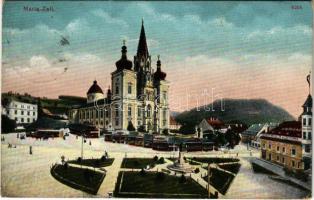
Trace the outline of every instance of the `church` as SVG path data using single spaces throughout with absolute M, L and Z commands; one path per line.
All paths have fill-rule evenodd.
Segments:
M 115 64 L 117 69 L 111 73 L 111 87 L 107 88 L 106 96 L 95 80 L 87 92 L 87 100 L 86 104 L 71 109 L 69 113 L 70 123 L 87 123 L 92 124 L 101 129 L 108 130 L 127 130 L 133 128 L 142 132 L 156 132 L 161 133 L 168 130 L 170 117 L 168 99 L 169 83 L 166 79 L 166 73 L 161 70 L 161 61 L 159 56 L 157 56 L 156 69 L 157 70 L 153 71 L 151 55 L 149 54 L 143 20 L 141 29 L 137 51 L 133 61 L 128 60 L 127 53 L 127 48 L 124 40 L 121 52 L 121 58 Z

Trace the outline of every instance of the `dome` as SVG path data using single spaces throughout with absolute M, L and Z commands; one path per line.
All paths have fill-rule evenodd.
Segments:
M 121 53 L 122 51 L 122 55 L 120 60 L 116 62 L 116 66 L 118 71 L 124 70 L 125 69 L 132 70 L 132 61 L 129 61 L 127 58 L 127 54 L 126 56 L 127 50 L 127 48 L 124 44 L 122 47 Z
M 159 56 L 158 58 L 157 65 L 157 69 L 155 73 L 154 74 L 154 79 L 157 80 L 165 80 L 167 74 L 165 72 L 161 71 L 161 61 L 159 60 Z
M 89 89 L 87 93 L 88 94 L 96 93 L 100 93 L 103 94 L 103 91 L 102 90 L 97 83 L 96 79 L 93 83 L 93 84 Z

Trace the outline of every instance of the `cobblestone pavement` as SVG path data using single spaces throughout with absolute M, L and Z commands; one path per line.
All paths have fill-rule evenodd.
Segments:
M 91 139 L 92 145 L 89 145 L 89 138 L 84 145 L 84 158 L 99 158 L 103 155 L 105 150 L 109 153 L 109 157 L 116 158 L 111 166 L 105 167 L 107 171 L 106 177 L 101 185 L 97 195 L 90 195 L 79 190 L 73 189 L 55 180 L 50 174 L 50 168 L 52 164 L 61 161 L 61 156 L 64 155 L 66 160 L 71 160 L 81 156 L 81 139 L 71 135 L 65 141 L 61 138 L 50 139 L 47 141 L 37 140 L 30 138 L 23 140 L 18 140 L 15 133 L 14 134 L 4 135 L 5 139 L 1 146 L 1 182 L 2 196 L 19 197 L 107 197 L 109 192 L 113 192 L 122 161 L 125 156 L 130 157 L 147 157 L 151 158 L 156 155 L 160 157 L 162 156 L 166 158 L 173 157 L 174 152 L 160 152 L 147 148 L 131 146 L 129 145 L 104 142 L 102 138 L 98 139 Z M 233 182 L 228 192 L 224 198 L 300 198 L 305 196 L 305 192 L 301 190 L 285 184 L 269 179 L 267 176 L 253 173 L 246 158 L 250 155 L 245 146 L 240 145 L 231 153 L 227 153 L 213 151 L 211 152 L 199 152 L 187 153 L 186 156 L 195 156 L 226 157 L 235 156 L 237 152 L 241 159 L 242 167 Z M 259 156 L 258 151 L 252 150 L 252 156 Z M 33 149 L 33 155 L 29 155 L 29 146 L 31 145 Z M 8 148 L 8 143 L 16 145 L 16 148 Z M 205 173 L 202 169 L 200 174 Z

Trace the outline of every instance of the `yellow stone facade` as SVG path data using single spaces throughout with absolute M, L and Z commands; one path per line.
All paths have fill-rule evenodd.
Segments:
M 268 160 L 277 164 L 287 167 L 287 168 L 296 170 L 303 169 L 302 156 L 302 147 L 301 143 L 295 142 L 284 142 L 284 140 L 280 141 L 276 141 L 269 139 L 261 139 L 261 158 L 267 160 Z

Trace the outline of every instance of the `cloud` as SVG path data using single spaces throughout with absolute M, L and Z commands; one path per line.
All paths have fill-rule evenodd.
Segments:
M 92 14 L 105 20 L 106 23 L 111 24 L 115 24 L 123 26 L 126 28 L 128 27 L 128 24 L 123 20 L 122 19 L 113 17 L 106 12 L 100 9 L 99 9 L 92 11 Z
M 312 33 L 312 31 L 310 27 L 309 26 L 301 25 L 296 25 L 298 26 L 290 27 L 286 27 L 276 26 L 268 30 L 255 30 L 246 35 L 248 39 L 257 39 L 269 37 L 282 37 L 284 38 L 293 35 L 298 35 L 298 36 L 302 35 L 306 37 L 310 37 Z

